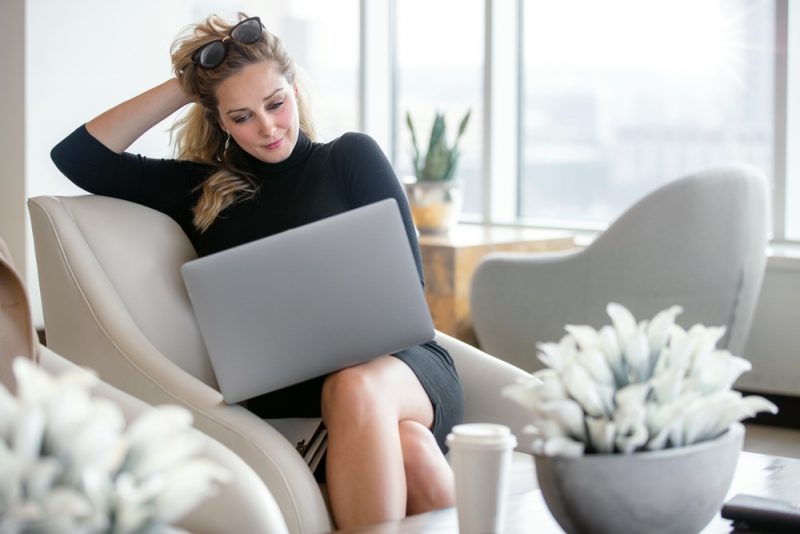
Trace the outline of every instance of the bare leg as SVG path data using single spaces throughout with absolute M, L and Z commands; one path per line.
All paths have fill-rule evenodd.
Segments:
M 351 528 L 405 517 L 408 502 L 407 471 L 415 473 L 415 487 L 424 484 L 424 472 L 405 467 L 400 426 L 401 421 L 413 421 L 428 429 L 433 421 L 433 410 L 427 395 L 411 369 L 399 359 L 389 356 L 382 356 L 364 364 L 346 369 L 330 376 L 324 383 L 322 397 L 322 413 L 328 430 L 327 481 L 332 511 L 337 528 Z
M 407 514 L 412 515 L 455 505 L 453 474 L 432 433 L 422 425 L 414 421 L 406 420 L 399 423 L 401 444 L 402 448 L 408 496 L 407 505 Z

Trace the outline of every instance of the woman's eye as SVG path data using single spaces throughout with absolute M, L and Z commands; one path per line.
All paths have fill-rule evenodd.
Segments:
M 283 104 L 285 102 L 281 101 L 277 101 L 279 102 L 274 102 L 268 105 L 268 109 L 270 110 L 274 110 L 280 108 Z
M 237 124 L 245 122 L 249 117 L 249 115 L 245 115 L 243 116 L 237 117 L 233 119 L 236 124 L 237 122 Z

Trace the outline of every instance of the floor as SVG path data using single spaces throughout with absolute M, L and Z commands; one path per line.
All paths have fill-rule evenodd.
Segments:
M 752 424 L 747 424 L 744 445 L 744 450 L 752 452 L 774 455 L 800 459 L 800 430 L 786 428 Z

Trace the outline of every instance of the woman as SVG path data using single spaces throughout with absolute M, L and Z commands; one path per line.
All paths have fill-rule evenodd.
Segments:
M 397 199 L 422 281 L 422 272 L 417 240 L 404 194 L 391 167 L 375 142 L 363 134 L 349 133 L 327 144 L 313 143 L 314 133 L 305 99 L 295 77 L 295 67 L 278 38 L 266 31 L 258 18 L 241 17 L 235 26 L 213 16 L 195 26 L 172 45 L 172 60 L 175 77 L 107 111 L 77 129 L 52 150 L 52 158 L 61 171 L 77 185 L 90 192 L 134 201 L 165 212 L 179 223 L 202 256 L 390 197 Z M 454 495 L 452 473 L 444 457 L 444 440 L 451 427 L 461 421 L 463 406 L 461 387 L 450 355 L 433 341 L 248 401 L 248 408 L 263 417 L 322 416 L 328 429 L 327 482 L 333 516 L 339 528 L 351 528 L 453 505 Z M 192 107 L 176 126 L 179 160 L 155 160 L 123 152 L 142 134 L 168 116 L 190 103 Z

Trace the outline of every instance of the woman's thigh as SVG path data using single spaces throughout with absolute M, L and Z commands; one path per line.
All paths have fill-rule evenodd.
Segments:
M 394 356 L 384 355 L 359 365 L 348 368 L 328 376 L 323 387 L 323 415 L 326 411 L 326 403 L 342 404 L 353 403 L 360 406 L 368 402 L 382 410 L 389 410 L 395 413 L 398 421 L 409 420 L 416 421 L 429 429 L 433 423 L 434 411 L 430 399 L 416 375 L 407 364 Z

